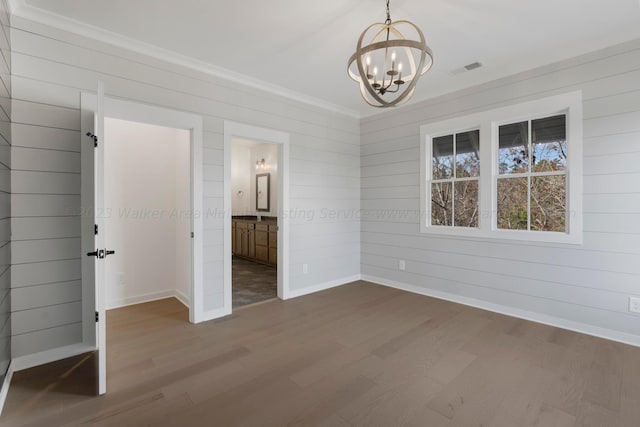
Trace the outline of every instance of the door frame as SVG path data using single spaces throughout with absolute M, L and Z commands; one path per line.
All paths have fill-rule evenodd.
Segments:
M 181 129 L 190 130 L 191 184 L 191 230 L 193 234 L 191 247 L 192 263 L 189 309 L 189 320 L 193 323 L 202 322 L 205 318 L 203 299 L 204 292 L 203 273 L 203 133 L 202 117 L 195 114 L 119 99 L 104 97 L 104 113 L 106 117 Z M 82 322 L 83 344 L 96 347 L 95 318 L 95 289 L 92 260 L 85 255 L 85 241 L 89 236 L 93 237 L 93 209 L 94 185 L 93 140 L 86 136 L 87 132 L 94 132 L 94 116 L 96 112 L 97 99 L 95 94 L 82 92 L 81 97 L 81 226 L 82 251 Z M 104 142 L 104 137 L 99 135 L 99 143 Z
M 278 195 L 277 218 L 278 223 L 277 252 L 277 294 L 280 299 L 285 300 L 291 297 L 289 259 L 290 226 L 289 221 L 289 158 L 289 142 L 290 136 L 287 132 L 224 120 L 224 204 L 226 211 L 224 222 L 224 311 L 229 315 L 232 311 L 232 251 L 231 244 L 232 216 L 231 193 L 231 145 L 234 138 L 254 140 L 261 142 L 278 144 Z

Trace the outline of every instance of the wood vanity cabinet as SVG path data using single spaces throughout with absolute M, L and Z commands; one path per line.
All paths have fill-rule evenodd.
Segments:
M 269 262 L 268 249 L 268 225 L 264 224 L 255 224 L 256 229 L 255 252 L 255 258 L 260 261 L 265 262 Z
M 233 254 L 237 253 L 238 249 L 237 251 L 236 241 L 237 243 L 236 236 L 236 225 L 237 225 L 236 221 L 232 221 L 231 241 L 232 251 Z
M 248 221 L 233 221 L 232 228 L 233 237 L 232 238 L 232 252 L 237 255 L 250 258 L 255 257 L 255 224 Z
M 268 242 L 269 251 L 268 252 L 268 258 L 269 263 L 275 266 L 277 265 L 277 225 L 269 225 Z
M 277 224 L 270 224 L 266 221 L 259 221 L 248 219 L 232 219 L 232 251 L 234 255 L 243 257 L 266 264 L 277 266 Z

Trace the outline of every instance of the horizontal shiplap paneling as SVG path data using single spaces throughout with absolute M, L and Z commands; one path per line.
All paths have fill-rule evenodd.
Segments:
M 79 173 L 57 173 L 33 171 L 12 171 L 12 194 L 49 194 L 72 195 L 79 195 L 81 183 Z
M 80 301 L 81 299 L 81 281 L 75 281 L 54 283 L 42 285 L 26 286 L 13 289 L 12 294 L 12 311 L 21 311 L 48 306 Z
M 18 18 L 13 29 L 13 109 L 15 146 L 12 196 L 16 250 L 12 272 L 17 293 L 15 298 L 28 325 L 38 326 L 41 314 L 61 304 L 76 314 L 73 285 L 80 277 L 80 253 L 73 259 L 66 259 L 76 251 L 80 216 L 80 146 L 84 141 L 80 134 L 80 92 L 95 92 L 98 80 L 104 80 L 107 96 L 195 113 L 203 117 L 204 208 L 213 212 L 224 213 L 224 141 L 223 136 L 224 120 L 231 120 L 290 133 L 291 210 L 313 211 L 313 218 L 306 224 L 292 227 L 290 247 L 297 260 L 290 273 L 298 272 L 299 263 L 307 263 L 311 272 L 294 285 L 297 290 L 358 274 L 360 270 L 359 245 L 357 219 L 342 217 L 327 218 L 323 212 L 357 211 L 360 201 L 360 123 L 357 119 L 287 99 L 120 49 Z M 205 216 L 204 255 L 205 309 L 214 309 L 223 305 L 223 214 Z M 14 337 L 14 355 L 18 356 L 75 342 L 79 337 L 76 325 L 24 332 Z M 308 248 L 309 241 L 318 245 L 319 251 Z M 339 268 L 329 268 L 332 262 L 339 262 Z M 324 232 L 314 234 L 314 224 Z M 50 297 L 50 306 L 42 305 Z
M 13 325 L 12 320 L 11 266 L 12 248 L 10 224 L 12 211 L 11 206 L 11 153 L 12 135 L 11 124 L 12 108 L 11 93 L 11 42 L 9 22 L 9 9 L 6 0 L 0 0 L 0 102 L 1 106 L 0 119 L 0 269 L 0 381 L 4 381 L 4 376 L 12 358 L 11 338 Z
M 470 298 L 548 316 L 553 316 L 584 324 L 588 327 L 609 329 L 621 333 L 640 335 L 640 318 L 628 312 L 628 296 L 640 294 L 640 229 L 637 224 L 640 204 L 640 40 L 499 80 L 362 120 L 361 177 L 362 212 L 361 227 L 362 274 L 464 298 Z M 584 242 L 581 246 L 426 235 L 420 234 L 420 208 L 419 129 L 422 124 L 575 90 L 582 90 L 584 115 L 584 180 Z M 398 268 L 400 259 L 407 263 L 403 272 Z

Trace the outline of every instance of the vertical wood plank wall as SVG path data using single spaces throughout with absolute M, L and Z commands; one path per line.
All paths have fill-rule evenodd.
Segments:
M 11 124 L 11 83 L 10 79 L 11 63 L 11 53 L 10 30 L 8 7 L 6 0 L 0 0 L 0 7 L 0 384 L 6 374 L 11 357 L 11 227 Z
M 392 283 L 420 291 L 448 293 L 453 298 L 470 298 L 483 303 L 534 313 L 536 318 L 548 316 L 587 326 L 592 332 L 604 327 L 640 343 L 640 317 L 628 312 L 628 296 L 640 294 L 640 104 L 640 41 L 634 41 L 440 97 L 401 110 L 363 119 L 361 124 L 362 274 L 383 282 Z M 422 124 L 575 90 L 583 90 L 584 125 L 584 244 L 580 246 L 546 244 L 493 240 L 477 240 L 420 235 L 416 213 L 419 208 L 419 128 Z M 397 266 L 400 259 L 406 260 L 406 270 L 401 272 Z
M 222 307 L 223 297 L 223 122 L 229 120 L 288 132 L 291 136 L 291 213 L 291 276 L 292 290 L 297 291 L 360 274 L 359 221 L 354 217 L 360 202 L 360 171 L 359 120 L 237 84 L 22 19 L 13 16 L 12 29 L 13 67 L 13 163 L 14 261 L 13 271 L 14 299 L 13 357 L 18 357 L 81 341 L 80 230 L 80 124 L 79 103 L 81 91 L 95 92 L 98 80 L 103 80 L 109 96 L 200 114 L 204 121 L 204 219 L 205 223 L 204 250 L 205 310 Z M 309 264 L 309 274 L 302 275 L 302 263 Z

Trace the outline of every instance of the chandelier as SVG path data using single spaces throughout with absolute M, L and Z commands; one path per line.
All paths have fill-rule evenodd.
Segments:
M 410 99 L 414 92 L 419 77 L 430 69 L 433 63 L 433 55 L 431 50 L 426 44 L 424 36 L 420 29 L 414 24 L 408 21 L 391 22 L 389 7 L 389 0 L 386 0 L 386 14 L 387 18 L 384 23 L 375 23 L 366 28 L 359 38 L 356 51 L 350 58 L 348 62 L 348 75 L 359 84 L 362 97 L 371 106 L 384 108 L 398 105 Z

